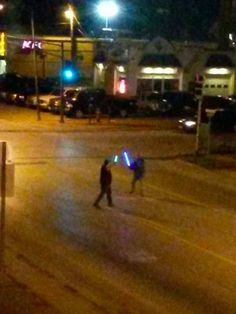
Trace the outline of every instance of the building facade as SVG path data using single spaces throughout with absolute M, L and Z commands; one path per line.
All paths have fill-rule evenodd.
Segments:
M 6 71 L 10 73 L 11 72 L 17 73 L 23 76 L 34 76 L 35 69 L 34 48 L 36 51 L 36 59 L 38 76 L 43 78 L 48 77 L 59 77 L 61 68 L 62 61 L 70 60 L 71 56 L 71 41 L 69 37 L 49 36 L 38 36 L 33 43 L 31 36 L 25 35 L 20 36 L 8 35 L 6 37 L 6 56 L 7 66 Z M 76 54 L 77 58 L 76 62 L 79 70 L 81 73 L 81 77 L 89 80 L 93 80 L 93 65 L 94 45 L 93 40 L 85 38 L 81 38 L 76 41 Z
M 165 92 L 170 91 L 194 90 L 197 76 L 202 78 L 202 93 L 206 95 L 220 95 L 227 96 L 235 93 L 236 83 L 235 73 L 236 55 L 234 48 L 225 51 L 219 50 L 217 43 L 175 42 L 170 42 L 162 38 L 158 37 L 151 41 L 126 38 L 119 38 L 115 40 L 107 39 L 80 38 L 76 40 L 76 62 L 81 78 L 86 80 L 91 85 L 98 87 L 105 87 L 108 94 L 121 94 L 125 97 L 137 96 L 141 98 L 151 91 Z M 37 70 L 39 77 L 59 77 L 62 60 L 70 60 L 71 52 L 71 42 L 69 37 L 47 36 L 37 37 L 33 43 L 31 36 L 23 36 L 6 35 L 5 40 L 5 45 L 0 51 L 1 56 L 0 71 L 14 72 L 26 76 L 34 76 L 35 69 L 34 62 L 34 49 L 36 50 Z

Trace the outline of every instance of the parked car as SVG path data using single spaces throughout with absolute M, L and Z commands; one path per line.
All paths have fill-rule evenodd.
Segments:
M 40 94 L 39 97 L 39 105 L 42 110 L 47 111 L 49 110 L 49 105 L 50 99 L 54 98 L 55 96 L 59 97 L 60 95 L 60 90 L 58 89 L 55 90 L 50 93 L 42 95 L 44 94 Z M 27 106 L 31 108 L 36 109 L 37 105 L 37 99 L 36 95 L 31 95 L 33 96 L 28 96 L 26 100 L 26 106 Z
M 223 132 L 221 133 L 230 132 L 236 132 L 236 109 L 234 108 L 227 108 L 225 109 L 217 110 L 212 114 L 208 115 L 203 111 L 201 119 L 201 122 L 208 123 L 210 123 L 211 131 L 216 132 Z M 191 117 L 186 117 L 179 120 L 179 125 L 178 123 L 179 128 L 188 133 L 196 132 L 197 126 L 197 117 L 196 115 Z
M 65 102 L 65 115 L 69 117 L 73 117 L 80 118 L 84 117 L 86 115 L 95 113 L 97 109 L 101 110 L 105 100 L 106 95 L 104 89 L 88 88 L 78 92 L 78 94 L 73 98 Z
M 198 101 L 196 97 L 192 93 L 185 91 L 173 91 L 161 93 L 154 91 L 145 97 L 145 100 L 141 102 L 139 106 L 141 111 L 149 115 L 158 115 L 175 116 L 179 116 L 183 114 L 192 114 L 197 111 Z
M 95 114 L 98 109 L 102 114 L 107 114 L 111 116 L 115 116 L 126 117 L 131 114 L 133 114 L 137 112 L 136 100 L 132 98 L 124 98 L 117 96 L 110 95 L 106 95 L 105 90 L 97 88 L 89 88 L 79 91 L 75 98 L 65 102 L 65 114 L 69 117 L 75 117 L 80 118 L 87 115 L 91 114 Z
M 235 106 L 233 102 L 229 97 L 217 96 L 212 96 L 204 95 L 202 99 L 202 110 L 205 110 L 207 114 L 211 115 L 215 113 L 217 111 L 228 109 L 235 107 Z
M 85 87 L 79 87 L 75 88 L 70 88 L 65 90 L 64 93 L 64 102 L 67 103 L 71 101 L 75 101 L 78 94 L 81 90 L 85 89 Z M 61 97 L 54 97 L 49 100 L 48 110 L 52 113 L 56 114 L 60 113 L 61 103 Z
M 139 105 L 139 111 L 145 114 L 146 115 L 167 115 L 169 114 L 171 109 L 171 105 L 167 100 L 163 98 L 163 94 L 155 91 L 153 92 L 152 92 L 146 96 L 144 101 L 139 101 L 138 107 Z
M 132 97 L 126 98 L 115 95 L 111 96 L 107 96 L 105 99 L 105 102 L 102 109 L 104 113 L 108 114 L 112 117 L 120 117 L 124 118 L 128 116 L 136 114 L 138 111 L 137 101 L 136 98 Z
M 164 92 L 163 95 L 163 99 L 164 99 L 169 103 L 171 107 L 169 113 L 173 116 L 179 116 L 184 114 L 191 115 L 196 113 L 198 106 L 198 100 L 195 95 L 187 91 L 171 91 L 169 92 Z

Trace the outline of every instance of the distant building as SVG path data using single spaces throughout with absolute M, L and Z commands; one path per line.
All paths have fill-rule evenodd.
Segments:
M 218 50 L 218 43 L 172 42 L 159 37 L 151 41 L 143 40 L 134 40 L 120 39 L 112 42 L 106 41 L 97 42 L 96 53 L 94 60 L 94 82 L 96 86 L 101 86 L 105 85 L 108 92 L 112 94 L 119 93 L 119 84 L 121 80 L 126 80 L 128 96 L 141 96 L 152 91 L 164 92 L 165 91 L 190 90 L 194 91 L 194 84 L 197 77 L 202 76 L 202 93 L 209 95 L 227 95 L 235 93 L 235 55 L 234 51 L 224 51 Z
M 15 72 L 25 76 L 34 76 L 34 55 L 33 50 L 36 49 L 37 61 L 38 76 L 43 78 L 46 77 L 59 77 L 60 72 L 62 57 L 66 60 L 70 60 L 71 56 L 71 41 L 69 37 L 51 36 L 37 36 L 33 43 L 31 35 L 26 35 L 16 36 L 8 34 L 6 39 L 7 72 Z M 82 77 L 89 80 L 93 80 L 93 66 L 94 44 L 92 39 L 86 38 L 81 38 L 76 41 L 77 65 Z
M 142 39 L 122 38 L 111 39 L 107 38 L 96 39 L 92 38 L 76 38 L 76 63 L 82 80 L 97 87 L 105 87 L 108 94 L 119 94 L 123 97 L 137 96 L 141 98 L 148 93 L 152 91 L 162 92 L 167 91 L 190 90 L 195 92 L 195 84 L 199 77 L 201 78 L 201 93 L 209 95 L 228 95 L 236 93 L 236 80 L 235 76 L 236 54 L 234 49 L 219 50 L 218 43 L 205 43 L 168 41 L 161 37 L 157 37 L 151 41 Z M 34 76 L 34 59 L 33 48 L 37 53 L 37 67 L 39 77 L 58 77 L 60 74 L 62 55 L 66 61 L 71 59 L 71 42 L 69 37 L 49 36 L 37 36 L 34 43 L 30 35 L 15 36 L 9 34 L 5 36 L 2 32 L 0 44 L 0 73 L 13 72 L 26 76 Z

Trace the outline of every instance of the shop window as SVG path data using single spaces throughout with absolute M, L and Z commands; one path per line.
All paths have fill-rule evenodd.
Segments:
M 139 79 L 137 83 L 137 94 L 138 98 L 142 99 L 143 100 L 145 99 L 146 95 L 147 94 L 151 92 L 152 90 L 152 80 L 150 79 Z
M 177 79 L 168 79 L 164 80 L 164 90 L 167 91 L 178 91 L 179 89 L 179 80 Z
M 160 92 L 162 91 L 162 80 L 160 79 L 158 80 L 154 80 L 154 90 Z

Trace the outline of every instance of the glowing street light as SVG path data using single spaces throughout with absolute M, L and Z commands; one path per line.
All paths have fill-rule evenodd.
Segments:
M 2 4 L 0 4 L 0 10 L 1 12 L 4 8 L 4 5 Z
M 65 11 L 65 17 L 70 20 L 70 23 L 72 21 L 73 23 L 74 13 L 70 5 L 69 8 L 69 9 Z
M 108 27 L 108 22 L 109 18 L 111 18 L 117 15 L 119 11 L 119 8 L 115 1 L 109 0 L 103 0 L 97 7 L 98 13 L 101 17 L 105 18 L 105 25 L 107 29 Z

